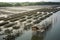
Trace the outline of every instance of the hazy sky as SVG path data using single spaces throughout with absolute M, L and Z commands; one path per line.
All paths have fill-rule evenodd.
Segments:
M 46 2 L 51 1 L 49 2 L 53 1 L 56 2 L 60 2 L 60 0 L 0 0 L 0 2 L 35 2 L 44 1 L 48 1 Z

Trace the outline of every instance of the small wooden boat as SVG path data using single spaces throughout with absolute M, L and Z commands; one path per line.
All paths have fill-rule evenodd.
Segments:
M 34 31 L 36 31 L 40 29 L 36 26 L 33 26 L 32 29 Z
M 46 28 L 44 27 L 38 28 L 40 27 L 35 26 L 33 28 L 32 26 L 32 31 L 37 31 L 44 32 Z
M 48 24 L 45 26 L 46 25 L 42 26 L 38 27 L 39 26 L 34 26 L 32 27 L 32 31 L 38 31 L 43 32 L 47 30 L 52 23 Z

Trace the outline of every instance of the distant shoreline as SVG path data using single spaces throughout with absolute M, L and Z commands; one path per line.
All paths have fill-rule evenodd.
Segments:
M 14 7 L 18 6 L 16 7 L 23 6 L 30 6 L 41 5 L 60 5 L 60 2 L 0 2 L 0 7 Z

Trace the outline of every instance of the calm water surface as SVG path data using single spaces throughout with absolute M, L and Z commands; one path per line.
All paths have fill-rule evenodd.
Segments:
M 57 12 L 51 16 L 52 20 L 52 24 L 48 30 L 44 33 L 38 33 L 40 32 L 35 33 L 37 32 L 33 32 L 30 30 L 24 31 L 22 35 L 19 37 L 15 39 L 18 40 L 60 40 L 60 11 L 58 12 Z

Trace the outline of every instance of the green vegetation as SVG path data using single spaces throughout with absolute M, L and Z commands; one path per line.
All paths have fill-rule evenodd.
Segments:
M 1 31 L 2 31 L 1 27 L 0 30 Z
M 9 23 L 10 22 L 5 21 L 1 23 L 0 22 L 0 26 L 2 26 Z
M 26 22 L 29 23 L 33 21 L 29 20 Z
M 22 22 L 26 21 L 26 19 L 22 19 L 22 20 L 19 21 Z
M 21 27 L 19 26 L 14 26 L 13 29 L 19 29 Z
M 12 30 L 7 29 L 3 32 L 5 32 L 5 34 L 11 34 L 12 32 Z
M 17 23 L 8 23 L 10 24 L 6 24 L 4 27 L 6 28 L 11 27 Z
M 37 24 L 41 22 L 41 20 L 37 20 L 32 23 Z
M 18 2 L 12 3 L 14 2 L 7 3 L 9 2 L 0 2 L 0 7 L 5 7 L 9 6 L 7 7 L 12 6 L 26 6 L 37 5 L 60 5 L 60 2 L 21 2 L 23 3 Z
M 12 6 L 14 6 L 12 4 L 3 2 L 0 2 L 0 7 Z

